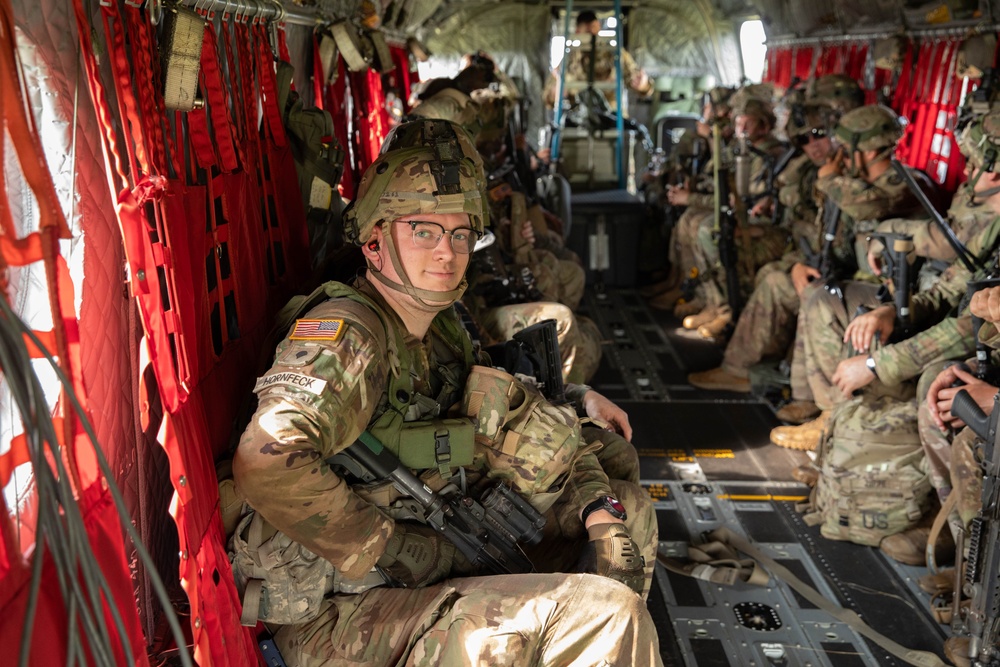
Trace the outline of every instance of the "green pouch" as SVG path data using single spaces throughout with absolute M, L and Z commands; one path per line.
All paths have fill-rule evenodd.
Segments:
M 450 476 L 449 470 L 471 465 L 473 461 L 474 445 L 474 426 L 472 420 L 467 418 L 446 418 L 427 421 L 404 422 L 399 432 L 398 451 L 393 452 L 407 468 L 420 470 L 434 468 L 439 468 L 445 478 Z

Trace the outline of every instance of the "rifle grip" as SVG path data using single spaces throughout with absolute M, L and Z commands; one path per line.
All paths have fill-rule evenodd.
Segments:
M 986 440 L 989 432 L 989 416 L 981 410 L 976 402 L 972 398 L 967 391 L 963 389 L 956 393 L 952 405 L 952 414 L 964 421 L 981 439 Z

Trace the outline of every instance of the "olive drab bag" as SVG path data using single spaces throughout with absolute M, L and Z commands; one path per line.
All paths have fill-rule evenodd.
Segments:
M 819 447 L 817 465 L 821 472 L 804 520 L 811 525 L 819 525 L 824 537 L 875 546 L 886 536 L 900 532 L 914 526 L 930 507 L 931 484 L 923 464 L 924 458 L 917 426 L 917 402 L 911 391 L 907 401 L 891 396 L 873 396 L 868 393 L 852 398 L 835 409 Z

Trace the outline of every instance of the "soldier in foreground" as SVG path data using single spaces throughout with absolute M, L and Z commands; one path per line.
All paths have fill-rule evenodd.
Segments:
M 500 448 L 481 444 L 487 430 L 497 431 L 499 406 L 485 400 L 496 372 L 473 365 L 471 347 L 451 306 L 463 293 L 469 256 L 484 225 L 484 176 L 480 159 L 462 130 L 450 122 L 421 120 L 397 126 L 361 181 L 358 198 L 345 220 L 351 239 L 362 245 L 369 272 L 352 287 L 330 282 L 322 290 L 330 297 L 301 317 L 279 349 L 275 365 L 258 383 L 259 406 L 242 439 L 234 463 L 234 479 L 250 506 L 300 547 L 333 566 L 323 600 L 280 629 L 274 639 L 288 664 L 308 667 L 356 660 L 368 664 L 661 665 L 656 634 L 640 593 L 649 586 L 640 552 L 651 568 L 657 541 L 655 520 L 649 498 L 632 485 L 608 480 L 588 447 L 579 445 L 579 422 L 509 379 L 510 413 L 530 400 L 545 418 L 512 439 L 499 427 Z M 374 435 L 401 460 L 424 458 L 426 465 L 408 464 L 427 488 L 443 494 L 448 484 L 473 497 L 497 478 L 508 482 L 546 518 L 543 539 L 530 552 L 536 570 L 603 574 L 526 574 L 485 577 L 441 534 L 413 518 L 412 504 L 386 482 L 361 483 L 330 465 L 330 458 L 357 446 L 356 439 Z M 457 419 L 444 420 L 447 408 L 461 404 L 476 435 Z

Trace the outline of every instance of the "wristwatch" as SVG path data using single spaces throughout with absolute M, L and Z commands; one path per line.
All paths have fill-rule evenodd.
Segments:
M 585 507 L 582 512 L 581 519 L 585 524 L 589 515 L 598 510 L 604 510 L 610 513 L 614 517 L 623 521 L 627 520 L 627 514 L 625 509 L 621 502 L 612 496 L 602 496 Z
M 865 361 L 866 368 L 874 375 L 876 379 L 879 379 L 875 364 L 875 361 L 870 354 Z

